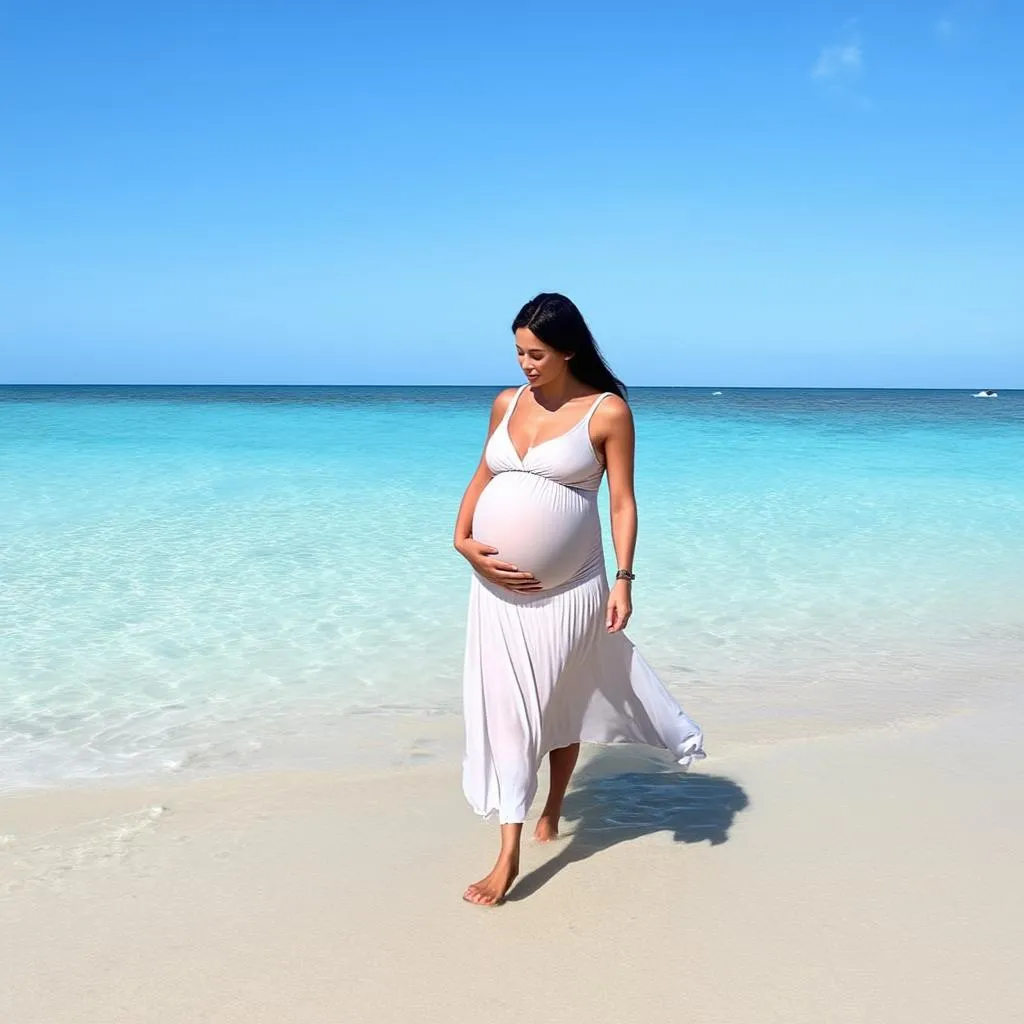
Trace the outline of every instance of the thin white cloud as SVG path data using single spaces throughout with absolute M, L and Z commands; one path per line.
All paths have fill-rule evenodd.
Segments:
M 862 43 L 857 19 L 851 19 L 844 24 L 838 34 L 839 38 L 837 42 L 823 46 L 810 69 L 809 76 L 817 87 L 847 103 L 864 110 L 870 109 L 872 104 L 863 91 L 863 83 L 865 75 L 865 52 Z
M 850 41 L 842 44 L 823 47 L 812 69 L 811 74 L 813 78 L 832 81 L 848 80 L 856 77 L 863 71 L 863 52 L 859 41 Z

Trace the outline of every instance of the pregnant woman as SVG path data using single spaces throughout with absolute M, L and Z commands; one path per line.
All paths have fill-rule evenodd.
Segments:
M 544 757 L 549 756 L 550 790 L 533 836 L 542 842 L 556 837 L 563 800 L 582 742 L 637 742 L 668 749 L 683 767 L 703 755 L 701 729 L 685 715 L 622 631 L 631 616 L 632 562 L 638 525 L 633 487 L 634 432 L 624 388 L 605 363 L 578 308 L 564 296 L 547 292 L 526 303 L 513 322 L 516 350 L 527 384 L 501 393 L 494 402 L 484 454 L 465 494 L 456 520 L 455 547 L 473 567 L 464 670 L 465 752 L 462 786 L 471 805 L 481 816 L 498 812 L 502 847 L 492 872 L 466 889 L 465 900 L 485 907 L 500 904 L 517 874 L 522 826 L 537 789 L 538 770 Z M 612 531 L 618 568 L 611 592 L 606 579 L 596 492 L 608 472 Z

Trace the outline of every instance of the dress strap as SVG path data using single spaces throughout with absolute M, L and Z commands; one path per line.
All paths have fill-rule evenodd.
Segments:
M 582 423 L 588 425 L 594 413 L 603 400 L 611 394 L 610 392 L 603 392 L 598 395 L 583 419 Z
M 507 424 L 523 392 L 530 384 L 524 384 L 517 389 L 515 394 L 509 403 L 506 409 L 501 422 Z

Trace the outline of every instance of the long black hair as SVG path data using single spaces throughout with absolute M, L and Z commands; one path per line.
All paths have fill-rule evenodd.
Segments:
M 579 310 L 573 302 L 565 296 L 557 293 L 541 293 L 524 305 L 515 318 L 512 325 L 513 332 L 526 327 L 547 346 L 572 357 L 568 364 L 570 372 L 581 382 L 603 392 L 611 392 L 626 400 L 626 387 L 612 372 L 600 352 L 592 334 Z

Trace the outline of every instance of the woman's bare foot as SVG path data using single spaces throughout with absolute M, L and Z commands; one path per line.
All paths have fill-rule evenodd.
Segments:
M 558 814 L 551 814 L 546 812 L 541 815 L 536 824 L 533 834 L 533 839 L 538 842 L 549 842 L 557 838 L 559 834 L 558 828 L 559 818 Z
M 498 861 L 490 874 L 483 879 L 468 886 L 463 896 L 465 901 L 482 906 L 496 906 L 503 902 L 505 896 L 518 874 L 518 861 L 500 855 Z

